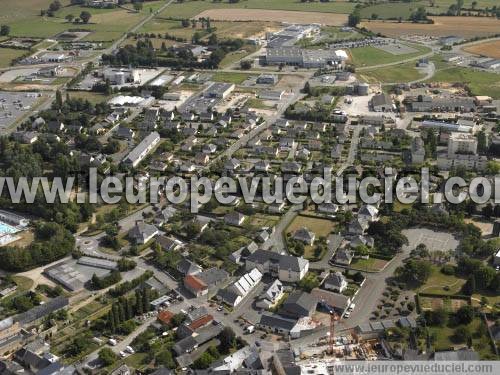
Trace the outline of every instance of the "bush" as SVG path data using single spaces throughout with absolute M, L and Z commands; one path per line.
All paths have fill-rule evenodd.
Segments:
M 455 267 L 451 265 L 447 264 L 441 268 L 441 272 L 446 275 L 454 275 L 455 273 Z

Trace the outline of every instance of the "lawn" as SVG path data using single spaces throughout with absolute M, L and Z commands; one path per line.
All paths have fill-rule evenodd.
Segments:
M 440 271 L 440 267 L 436 266 L 432 266 L 431 276 L 428 278 L 427 282 L 418 289 L 419 292 L 432 293 L 436 293 L 450 295 L 459 294 L 463 285 L 465 284 L 466 280 L 457 277 L 453 275 L 446 275 Z
M 415 67 L 415 63 L 411 62 L 409 63 L 403 64 L 395 66 L 391 66 L 390 68 L 382 68 L 371 70 L 366 70 L 359 74 L 360 78 L 364 81 L 370 83 L 395 83 L 412 82 L 424 77 L 425 75 L 419 72 Z
M 351 12 L 355 5 L 354 3 L 346 2 L 301 2 L 297 0 L 245 0 L 231 5 L 228 0 L 224 0 L 221 2 L 212 2 L 208 1 L 185 1 L 181 3 L 174 3 L 165 9 L 160 15 L 164 17 L 183 18 L 191 18 L 204 11 L 210 9 L 219 9 L 230 8 L 239 9 L 243 8 L 254 9 L 281 10 L 315 12 L 346 13 Z
M 489 338 L 486 334 L 481 334 L 481 318 L 476 318 L 467 326 L 472 335 L 472 346 L 474 350 L 478 352 L 481 360 L 490 359 L 495 359 L 495 356 L 492 350 Z M 439 351 L 448 350 L 453 347 L 467 344 L 458 340 L 454 336 L 455 327 L 446 326 L 444 327 L 429 327 L 430 335 L 435 338 L 435 342 L 433 344 L 434 350 Z M 419 343 L 423 346 L 425 344 L 423 341 Z
M 250 75 L 246 73 L 226 72 L 218 72 L 213 75 L 211 79 L 214 81 L 221 82 L 227 82 L 229 83 L 240 84 L 249 78 Z
M 15 49 L 5 48 L 0 48 L 0 68 L 4 68 L 10 66 L 13 59 L 18 58 L 29 52 L 26 50 Z
M 319 218 L 315 218 L 299 215 L 289 224 L 289 225 L 285 231 L 287 233 L 294 233 L 298 229 L 305 227 L 316 234 L 316 240 L 320 237 L 327 237 L 332 231 L 335 226 L 334 222 L 330 220 Z
M 437 71 L 435 75 L 428 81 L 433 82 L 456 83 L 464 83 L 468 85 L 471 90 L 473 95 L 486 95 L 496 99 L 500 99 L 500 76 L 499 74 L 480 71 L 470 68 L 454 67 L 450 67 Z
M 356 258 L 353 261 L 350 266 L 350 268 L 367 272 L 378 272 L 382 270 L 388 262 L 384 260 L 371 257 L 367 259 Z
M 17 292 L 30 290 L 32 288 L 33 284 L 33 280 L 29 278 L 23 276 L 15 275 L 17 276 L 12 276 L 12 280 L 15 282 L 18 287 L 19 288 L 15 291 Z

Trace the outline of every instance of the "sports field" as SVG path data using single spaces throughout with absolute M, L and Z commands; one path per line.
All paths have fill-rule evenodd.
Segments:
M 422 35 L 438 37 L 453 35 L 469 38 L 477 36 L 484 36 L 493 35 L 499 32 L 500 28 L 500 20 L 489 17 L 430 17 L 434 20 L 434 24 L 422 24 L 405 22 L 401 23 L 394 21 L 366 21 L 361 23 L 359 27 L 364 27 L 376 33 L 380 33 L 386 36 L 393 37 L 399 37 L 405 35 Z
M 198 14 L 197 17 L 208 17 L 215 20 L 234 21 L 274 21 L 278 20 L 282 22 L 310 24 L 308 23 L 318 23 L 331 26 L 340 26 L 346 24 L 347 20 L 347 14 L 336 14 L 317 12 L 307 12 L 295 11 L 273 10 L 243 9 L 210 9 Z
M 409 59 L 415 58 L 429 52 L 431 50 L 426 47 L 412 44 L 411 47 L 417 51 L 407 54 L 393 54 L 378 48 L 370 46 L 350 49 L 350 53 L 352 61 L 357 67 L 365 67 L 402 61 Z

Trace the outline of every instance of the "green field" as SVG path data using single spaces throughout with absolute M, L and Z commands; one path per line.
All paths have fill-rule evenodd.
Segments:
M 376 15 L 378 19 L 397 19 L 400 17 L 403 19 L 408 19 L 412 13 L 420 7 L 424 6 L 427 10 L 428 13 L 437 15 L 446 13 L 450 5 L 456 4 L 456 0 L 434 0 L 434 6 L 431 6 L 431 1 L 423 1 L 405 2 L 386 4 L 375 4 L 361 9 L 361 14 L 362 18 L 372 18 L 372 15 Z M 498 4 L 498 0 L 476 0 L 476 9 L 483 9 L 487 7 L 491 7 Z M 468 9 L 472 7 L 471 3 L 475 0 L 464 0 L 463 8 Z
M 0 68 L 9 67 L 12 61 L 12 60 L 25 54 L 29 51 L 25 50 L 14 49 L 4 48 L 0 48 Z
M 407 63 L 389 67 L 391 68 L 382 68 L 371 70 L 367 70 L 359 73 L 359 77 L 363 80 L 369 83 L 397 83 L 410 82 L 415 81 L 425 76 L 415 68 L 415 63 L 411 62 L 412 63 Z
M 410 45 L 414 48 L 419 51 L 409 54 L 395 55 L 384 51 L 378 48 L 370 46 L 350 49 L 350 53 L 354 64 L 358 67 L 367 67 L 377 65 L 393 63 L 404 60 L 416 58 L 430 51 L 430 49 L 426 47 L 418 45 Z
M 308 2 L 301 2 L 297 0 L 243 0 L 237 3 L 231 4 L 226 0 L 222 2 L 218 3 L 206 0 L 207 1 L 186 1 L 182 3 L 175 3 L 170 6 L 161 13 L 161 17 L 186 18 L 190 18 L 208 9 L 215 9 L 232 8 L 239 9 L 243 8 L 254 9 L 280 10 L 318 12 L 341 13 L 350 13 L 356 4 L 348 2 L 326 2 L 322 3 L 318 1 L 310 3 Z
M 12 5 L 10 1 L 3 9 L 7 9 L 0 17 L 0 23 L 7 24 L 11 27 L 11 35 L 15 36 L 44 38 L 53 36 L 59 33 L 72 28 L 79 28 L 92 31 L 92 33 L 84 39 L 87 40 L 96 40 L 109 41 L 114 40 L 149 14 L 151 8 L 156 11 L 164 2 L 158 1 L 148 3 L 140 13 L 132 12 L 120 8 L 110 9 L 98 9 L 75 6 L 64 6 L 70 1 L 63 1 L 63 7 L 56 13 L 54 17 L 40 17 L 40 9 L 47 9 L 51 1 L 27 0 Z M 68 23 L 64 17 L 70 13 L 77 18 L 84 9 L 92 14 L 89 24 L 75 23 Z M 0 0 L 0 2 L 7 3 L 7 0 Z
M 437 71 L 436 73 L 429 81 L 435 82 L 454 83 L 466 83 L 469 87 L 474 95 L 486 95 L 496 99 L 500 99 L 500 74 L 492 73 L 481 71 L 477 71 L 471 68 L 454 67 L 450 67 Z

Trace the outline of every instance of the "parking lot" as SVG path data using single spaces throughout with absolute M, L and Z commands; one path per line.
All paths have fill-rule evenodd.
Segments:
M 425 228 L 420 228 L 418 229 L 412 229 L 404 230 L 402 233 L 408 238 L 409 244 L 408 246 L 404 246 L 403 251 L 415 249 L 417 245 L 421 243 L 425 244 L 430 251 L 435 251 L 439 250 L 442 251 L 455 250 L 459 244 L 458 239 L 452 234 L 448 232 L 439 232 L 435 231 Z
M 26 93 L 26 92 L 19 93 L 11 92 L 0 92 L 0 132 L 4 131 L 11 126 L 28 111 L 30 110 L 34 103 L 42 97 L 42 93 L 30 92 Z

